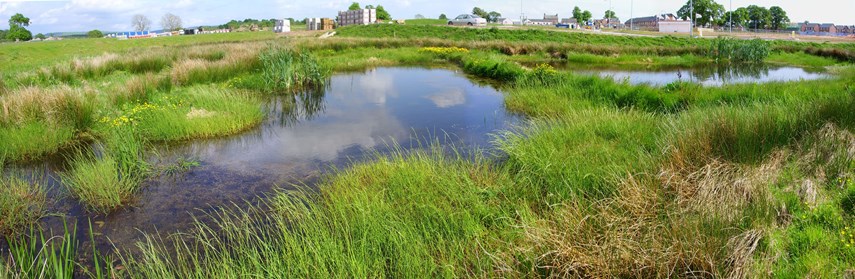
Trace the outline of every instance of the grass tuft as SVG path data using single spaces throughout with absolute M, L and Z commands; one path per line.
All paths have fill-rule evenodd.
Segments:
M 23 179 L 14 176 L 0 178 L 0 235 L 9 236 L 13 236 L 22 233 L 24 228 L 31 227 L 45 214 L 46 200 L 46 195 L 44 190 L 40 184 L 36 183 L 32 183 Z M 2 163 L 0 163 L 0 171 L 3 170 Z

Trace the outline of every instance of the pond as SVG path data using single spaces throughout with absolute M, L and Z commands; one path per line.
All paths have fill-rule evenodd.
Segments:
M 461 73 L 446 69 L 402 68 L 380 68 L 364 72 L 339 74 L 332 77 L 327 88 L 317 92 L 307 92 L 275 98 L 264 104 L 270 116 L 257 128 L 235 136 L 156 147 L 159 160 L 172 161 L 182 158 L 198 161 L 201 165 L 178 174 L 149 179 L 131 205 L 105 216 L 88 214 L 73 198 L 58 199 L 51 211 L 65 214 L 70 222 L 78 221 L 78 238 L 88 238 L 87 219 L 92 220 L 100 251 L 110 251 L 114 245 L 123 250 L 129 248 L 142 237 L 142 233 L 187 231 L 193 227 L 193 217 L 207 221 L 206 213 L 221 207 L 260 201 L 262 196 L 278 189 L 293 189 L 298 186 L 312 186 L 323 173 L 397 149 L 406 150 L 433 144 L 452 145 L 463 150 L 490 149 L 493 134 L 519 121 L 518 117 L 505 111 L 502 93 L 490 85 L 475 83 Z M 47 161 L 22 168 L 45 175 L 53 196 L 62 196 L 59 183 L 54 172 L 61 169 L 61 163 Z M 45 220 L 50 228 L 61 229 L 61 218 L 51 216 Z
M 718 86 L 741 83 L 760 83 L 790 81 L 811 80 L 827 78 L 827 74 L 816 71 L 810 71 L 802 68 L 792 67 L 755 66 L 723 67 L 709 66 L 705 67 L 645 71 L 633 70 L 635 71 L 606 69 L 600 70 L 583 70 L 578 73 L 612 78 L 617 81 L 625 80 L 631 84 L 646 84 L 660 86 L 679 81 L 683 81 L 699 83 L 705 86 Z

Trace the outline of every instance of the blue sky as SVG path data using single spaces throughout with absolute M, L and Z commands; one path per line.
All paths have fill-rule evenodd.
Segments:
M 112 31 L 130 30 L 130 19 L 135 13 L 144 14 L 152 20 L 155 30 L 160 28 L 160 19 L 164 13 L 170 12 L 181 17 L 185 26 L 222 24 L 232 19 L 257 18 L 277 18 L 334 17 L 337 11 L 346 9 L 353 0 L 216 0 L 210 1 L 188 0 L 153 0 L 145 1 L 123 0 L 64 0 L 60 1 L 40 0 L 0 0 L 0 18 L 6 19 L 15 13 L 21 13 L 31 18 L 32 22 L 30 29 L 36 33 L 99 30 Z M 394 18 L 413 18 L 417 13 L 433 19 L 443 12 L 451 17 L 470 11 L 475 5 L 490 11 L 495 10 L 510 18 L 519 18 L 521 9 L 527 17 L 538 18 L 544 13 L 557 13 L 562 17 L 569 17 L 573 6 L 579 5 L 583 10 L 589 10 L 597 17 L 601 17 L 610 4 L 621 19 L 628 19 L 631 12 L 635 17 L 665 12 L 675 12 L 686 0 L 531 0 L 515 1 L 493 0 L 372 0 L 373 2 L 360 2 L 363 6 L 368 4 L 383 5 Z M 840 24 L 855 24 L 855 0 L 818 0 L 814 1 L 798 0 L 732 0 L 734 8 L 754 4 L 767 7 L 777 5 L 785 9 L 792 21 L 830 22 Z M 717 0 L 727 8 L 731 3 L 727 0 Z

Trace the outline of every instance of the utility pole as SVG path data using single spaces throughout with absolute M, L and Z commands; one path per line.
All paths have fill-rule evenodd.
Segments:
M 732 5 L 732 0 L 730 0 L 730 5 L 729 10 L 730 10 L 729 14 L 730 18 L 729 21 L 730 33 L 732 33 L 733 22 L 732 21 L 733 12 Z
M 633 30 L 633 20 L 634 20 L 633 16 L 634 0 L 631 0 L 631 8 L 630 25 L 630 30 Z
M 690 0 L 690 18 L 691 22 L 690 31 L 690 37 L 693 37 L 694 21 L 693 3 L 693 0 Z

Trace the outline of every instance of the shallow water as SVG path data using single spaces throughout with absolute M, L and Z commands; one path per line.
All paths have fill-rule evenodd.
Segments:
M 779 67 L 762 65 L 754 66 L 734 66 L 722 67 L 712 65 L 705 67 L 685 68 L 661 70 L 616 70 L 612 69 L 584 70 L 576 71 L 581 74 L 596 75 L 604 77 L 610 77 L 617 81 L 626 81 L 632 84 L 646 84 L 660 86 L 678 81 L 695 82 L 707 86 L 721 86 L 729 84 L 748 83 L 759 83 L 789 81 L 812 80 L 827 78 L 828 75 L 819 71 L 811 71 L 806 69 L 794 67 Z
M 78 222 L 78 238 L 88 238 L 88 219 L 92 220 L 97 243 L 101 251 L 109 251 L 115 246 L 121 250 L 128 249 L 146 233 L 160 232 L 164 234 L 192 229 L 194 216 L 206 221 L 205 213 L 220 207 L 259 201 L 259 197 L 278 189 L 292 189 L 297 185 L 312 186 L 322 174 L 358 161 L 369 159 L 375 154 L 389 152 L 396 146 L 404 150 L 421 147 L 430 143 L 456 146 L 468 151 L 474 147 L 491 148 L 492 133 L 505 129 L 519 120 L 505 111 L 502 94 L 489 85 L 477 84 L 456 71 L 443 69 L 403 68 L 380 68 L 361 73 L 338 74 L 331 78 L 329 86 L 321 92 L 309 92 L 272 99 L 265 106 L 270 116 L 258 127 L 239 135 L 156 147 L 159 160 L 168 161 L 184 158 L 196 160 L 201 165 L 179 174 L 154 178 L 147 182 L 131 205 L 105 216 L 97 216 L 85 212 L 80 204 L 71 198 L 58 198 L 63 196 L 56 173 L 62 169 L 61 160 L 51 160 L 19 167 L 18 171 L 41 173 L 56 199 L 52 211 L 66 215 L 69 222 Z M 61 229 L 61 217 L 51 217 L 44 219 L 49 228 Z

